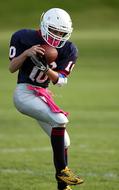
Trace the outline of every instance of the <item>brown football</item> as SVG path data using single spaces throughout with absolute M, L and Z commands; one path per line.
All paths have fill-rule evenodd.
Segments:
M 49 64 L 55 61 L 58 55 L 57 49 L 48 45 L 45 44 L 40 46 L 45 49 L 45 51 L 44 55 L 47 62 Z

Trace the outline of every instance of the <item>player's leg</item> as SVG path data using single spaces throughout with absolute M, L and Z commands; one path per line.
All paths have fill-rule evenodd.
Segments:
M 23 84 L 19 84 L 21 85 L 18 85 L 14 95 L 14 102 L 17 109 L 24 114 L 34 118 L 41 121 L 45 122 L 52 126 L 51 137 L 51 141 L 54 157 L 54 163 L 56 170 L 56 174 L 57 178 L 67 183 L 68 184 L 79 184 L 80 182 L 79 178 L 78 178 L 69 171 L 66 167 L 67 166 L 65 158 L 64 136 L 65 132 L 65 125 L 68 121 L 67 117 L 64 114 L 60 113 L 53 113 L 46 103 L 39 97 L 35 96 L 34 92 L 27 89 L 27 85 Z
M 60 170 L 66 166 L 66 164 L 64 158 L 64 139 L 65 129 L 65 125 L 61 125 L 67 123 L 68 121 L 67 117 L 64 114 L 60 113 L 53 113 L 46 103 L 39 97 L 35 96 L 34 92 L 29 90 L 28 91 L 27 85 L 23 84 L 21 84 L 17 86 L 14 96 L 14 102 L 17 109 L 24 114 L 34 118 L 42 122 L 44 122 L 48 124 L 50 126 L 52 126 L 51 131 L 49 131 L 51 138 L 51 143 L 57 157 L 56 161 L 58 159 L 61 159 L 62 161 L 55 163 Z M 56 146 L 62 149 L 60 158 L 59 157 L 59 152 L 57 151 L 55 146 Z M 57 137 L 58 134 L 58 139 Z
M 60 142 L 62 145 L 62 157 L 58 156 L 57 153 L 59 154 L 57 147 L 58 146 L 54 144 L 58 144 L 58 142 L 54 142 L 57 141 L 57 137 L 56 140 L 55 140 L 55 136 L 53 131 L 59 130 L 59 126 L 58 123 L 67 123 L 68 121 L 68 119 L 63 115 L 65 114 L 58 114 L 52 113 L 50 109 L 47 105 L 47 104 L 43 102 L 44 101 L 39 98 L 41 97 L 36 97 L 33 92 L 33 91 L 28 90 L 26 85 L 24 84 L 22 84 L 18 85 L 15 91 L 14 98 L 14 103 L 17 109 L 22 113 L 36 119 L 40 122 L 40 124 L 45 131 L 50 137 L 52 140 L 52 145 L 56 155 L 61 159 L 63 157 L 60 164 L 59 160 L 57 163 L 56 160 L 57 160 L 55 157 L 57 156 L 54 156 L 54 160 L 55 165 L 61 165 L 55 167 L 60 167 L 62 170 L 66 165 L 67 164 L 65 159 L 64 142 L 64 140 L 67 147 L 69 143 L 70 142 L 69 137 L 64 127 L 60 129 L 62 130 L 64 134 L 60 136 Z M 65 139 L 64 137 L 65 135 Z
M 68 161 L 68 156 L 67 151 L 68 153 L 68 148 L 70 145 L 70 139 L 68 134 L 66 130 L 65 129 L 64 140 L 64 146 L 65 144 L 64 148 L 64 152 L 65 162 L 67 166 L 68 164 L 67 159 Z M 52 126 L 45 122 L 38 121 L 38 122 L 42 128 L 48 135 L 50 138 L 51 136 L 52 130 Z M 67 183 L 59 179 L 58 180 L 56 175 L 57 185 L 58 190 L 62 190 L 66 189 L 67 190 L 71 190 L 71 189 L 68 185 L 67 187 Z M 55 161 L 55 158 L 54 159 Z
M 68 166 L 67 159 L 67 152 L 66 150 L 70 144 L 70 140 L 65 128 L 66 124 L 63 124 L 64 121 L 65 123 L 65 117 L 63 121 L 63 116 L 61 120 L 61 115 L 59 114 L 55 114 L 51 112 L 50 114 L 53 116 L 54 120 L 54 125 L 51 125 L 49 131 L 49 124 L 43 125 L 43 122 L 41 125 L 47 133 L 47 128 L 49 132 L 48 133 L 51 137 L 51 143 L 53 148 L 54 158 L 54 162 L 56 170 L 56 178 L 58 182 L 58 189 L 60 190 L 64 190 L 66 186 L 67 189 L 69 189 L 69 187 L 68 185 L 75 185 L 83 183 L 83 181 L 80 177 L 75 175 L 67 166 Z M 64 167 L 66 168 L 62 169 L 60 169 Z M 65 145 L 65 146 L 63 145 L 64 143 Z M 59 118 L 60 116 L 60 120 Z
M 63 170 L 59 171 L 59 169 L 60 165 L 58 168 L 57 161 L 60 162 L 60 160 L 57 160 L 57 153 L 55 153 L 55 150 L 57 150 L 60 152 L 58 147 L 58 149 L 56 149 L 57 145 L 55 145 L 54 156 L 54 162 L 56 169 L 56 177 L 58 190 L 71 190 L 70 186 L 68 185 L 74 185 L 83 183 L 83 181 L 80 177 L 75 175 L 68 167 L 64 167 L 66 168 Z M 67 155 L 65 153 L 67 153 L 68 148 L 70 144 L 70 141 L 69 136 L 66 130 L 65 131 L 65 142 L 64 140 L 65 144 L 64 152 L 65 161 L 66 166 L 68 166 L 67 157 Z M 46 133 L 50 136 L 52 135 L 52 130 L 53 132 L 52 126 L 44 122 L 39 121 L 40 126 L 41 126 Z M 60 158 L 60 153 L 59 155 Z
M 65 130 L 64 139 L 64 152 L 66 165 L 68 166 L 68 149 L 70 145 L 70 138 L 68 134 L 67 130 Z M 52 127 L 53 126 L 45 122 L 39 121 L 38 122 L 42 128 L 47 134 L 51 139 L 51 137 Z

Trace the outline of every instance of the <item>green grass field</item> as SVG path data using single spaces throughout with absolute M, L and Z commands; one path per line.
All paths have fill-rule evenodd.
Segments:
M 16 110 L 12 102 L 13 92 L 16 86 L 17 74 L 10 74 L 8 70 L 9 60 L 8 61 L 9 43 L 10 37 L 15 30 L 22 28 L 35 28 L 39 23 L 39 18 L 42 11 L 54 7 L 66 8 L 72 15 L 74 27 L 74 31 L 72 39 L 76 44 L 79 49 L 80 55 L 76 65 L 69 79 L 67 86 L 60 88 L 51 85 L 50 88 L 54 93 L 55 100 L 59 106 L 70 113 L 69 119 L 70 121 L 67 127 L 71 140 L 71 145 L 69 151 L 69 165 L 78 175 L 78 173 L 84 178 L 85 183 L 80 186 L 72 187 L 75 190 L 119 190 L 119 111 L 119 23 L 119 0 L 79 0 L 74 1 L 70 0 L 61 1 L 59 0 L 46 0 L 41 3 L 36 0 L 32 1 L 18 1 L 14 0 L 8 1 L 0 0 L 0 6 L 0 91 L 0 190 L 56 190 L 56 183 L 54 177 L 54 169 L 52 159 L 52 152 L 49 139 L 38 125 L 36 121 L 21 114 Z
M 119 130 L 119 55 L 118 51 L 119 47 L 119 30 L 113 30 L 109 31 L 103 30 L 85 30 L 78 32 L 74 32 L 72 39 L 77 45 L 80 50 L 80 57 L 66 87 L 60 88 L 53 86 L 50 87 L 54 93 L 56 102 L 65 110 L 70 112 L 69 118 L 70 122 L 67 127 L 71 138 L 71 144 L 69 152 L 69 165 L 75 172 L 80 174 L 85 179 L 85 183 L 79 187 L 80 186 L 73 187 L 74 190 L 119 190 L 119 137 L 118 139 Z M 48 190 L 46 189 L 56 190 L 56 184 L 54 178 L 54 168 L 52 162 L 52 153 L 49 139 L 40 128 L 35 120 L 24 116 L 17 112 L 12 103 L 12 96 L 16 83 L 16 74 L 10 74 L 8 71 L 8 44 L 10 36 L 13 31 L 0 32 L 1 50 L 1 66 L 0 77 L 1 81 L 0 88 L 1 94 L 0 105 L 0 190 Z

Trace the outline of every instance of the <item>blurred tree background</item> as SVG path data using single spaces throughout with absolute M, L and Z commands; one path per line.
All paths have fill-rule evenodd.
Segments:
M 90 29 L 95 28 L 118 28 L 119 26 L 118 22 L 119 18 L 119 1 L 117 0 L 73 0 L 75 1 L 69 0 L 47 0 L 40 2 L 42 1 L 36 0 L 30 1 L 26 0 L 26 1 L 22 0 L 18 1 L 14 0 L 9 1 L 1 0 L 0 3 L 0 26 L 1 30 L 8 29 L 30 27 L 38 27 L 41 13 L 46 10 L 53 7 L 59 7 L 64 9 L 70 13 L 72 17 L 74 26 L 75 29 L 82 30 L 86 28 Z

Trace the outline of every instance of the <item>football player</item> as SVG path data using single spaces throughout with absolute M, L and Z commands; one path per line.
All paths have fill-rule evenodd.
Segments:
M 18 111 L 37 120 L 39 124 L 43 129 L 49 136 L 51 140 L 51 144 L 53 152 L 53 156 L 54 164 L 56 171 L 55 175 L 57 183 L 57 190 L 71 190 L 70 185 L 77 185 L 83 183 L 83 179 L 73 173 L 68 167 L 68 157 L 67 150 L 70 143 L 69 135 L 66 130 L 66 125 L 68 122 L 67 113 L 62 110 L 56 105 L 48 91 L 49 82 L 51 81 L 54 85 L 58 86 L 62 86 L 66 84 L 68 75 L 70 75 L 71 71 L 74 66 L 77 59 L 77 50 L 74 44 L 68 40 L 70 37 L 73 29 L 71 19 L 69 15 L 66 11 L 59 8 L 52 8 L 43 14 L 41 20 L 40 27 L 38 30 L 24 29 L 18 31 L 13 34 L 10 41 L 10 49 L 9 54 L 10 62 L 9 69 L 11 73 L 18 71 L 18 75 L 17 84 L 14 94 L 14 103 Z M 58 56 L 55 62 L 52 62 L 50 68 L 44 59 L 38 60 L 37 58 L 37 54 L 44 56 L 44 48 L 42 48 L 42 44 L 47 44 L 57 49 L 58 53 Z

